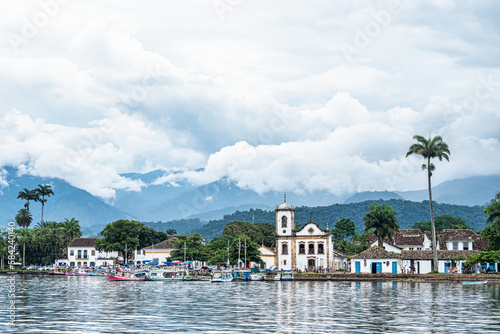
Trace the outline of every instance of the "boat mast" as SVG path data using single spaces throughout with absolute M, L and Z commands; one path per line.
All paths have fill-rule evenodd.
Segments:
M 241 250 L 241 237 L 239 237 L 238 252 L 238 268 L 242 269 L 241 268 L 240 264 L 241 260 L 240 258 Z
M 247 253 L 247 252 L 246 237 L 245 240 L 245 259 L 244 268 L 246 268 L 247 256 L 246 257 Z

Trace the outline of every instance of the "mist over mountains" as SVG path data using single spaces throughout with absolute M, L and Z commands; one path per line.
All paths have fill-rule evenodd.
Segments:
M 283 201 L 284 192 L 271 192 L 260 194 L 248 189 L 241 189 L 232 181 L 226 178 L 198 187 L 187 183 L 165 184 L 156 184 L 155 181 L 165 173 L 159 170 L 144 174 L 134 173 L 122 175 L 131 179 L 139 179 L 147 185 L 139 192 L 118 190 L 114 202 L 106 202 L 84 190 L 72 186 L 65 181 L 55 178 L 44 178 L 27 175 L 18 175 L 14 168 L 4 168 L 4 178 L 8 184 L 0 189 L 0 225 L 5 226 L 9 221 L 13 221 L 18 210 L 23 207 L 24 201 L 17 198 L 18 192 L 24 188 L 33 189 L 39 184 L 50 184 L 55 194 L 49 198 L 45 206 L 44 217 L 45 221 L 60 221 L 74 217 L 79 220 L 84 232 L 98 232 L 107 224 L 119 219 L 133 219 L 145 222 L 164 222 L 186 220 L 205 222 L 221 219 L 226 215 L 253 209 L 272 210 Z M 449 181 L 433 186 L 433 199 L 439 203 L 472 206 L 485 206 L 500 189 L 500 175 L 473 177 Z M 297 207 L 321 207 L 336 204 L 349 204 L 377 200 L 407 200 L 417 202 L 428 200 L 428 190 L 424 189 L 419 191 L 395 192 L 382 191 L 366 192 L 336 196 L 323 191 L 308 193 L 286 192 L 287 202 Z M 33 216 L 33 226 L 40 220 L 41 207 L 40 203 L 30 203 L 30 210 Z M 182 230 L 189 231 L 189 226 Z

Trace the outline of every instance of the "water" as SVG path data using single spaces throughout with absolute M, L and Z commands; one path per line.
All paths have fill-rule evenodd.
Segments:
M 212 284 L 206 281 L 188 282 L 110 282 L 104 277 L 62 277 L 28 275 L 15 277 L 16 310 L 15 328 L 8 324 L 9 300 L 8 295 L 9 283 L 6 276 L 0 276 L 1 316 L 0 332 L 5 333 L 262 333 L 491 333 L 500 332 L 500 285 L 466 286 L 457 283 L 329 282 L 239 282 Z

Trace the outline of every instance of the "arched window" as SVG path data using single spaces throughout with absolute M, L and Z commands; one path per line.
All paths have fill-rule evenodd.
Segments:
M 288 245 L 285 243 L 283 243 L 282 246 L 282 254 L 287 255 L 288 253 Z
M 84 253 L 84 258 L 88 258 L 88 254 L 87 250 L 84 250 L 83 255 Z
M 87 267 L 87 262 L 83 262 L 83 266 Z
M 81 262 L 77 262 L 77 266 L 81 267 L 79 266 L 81 266 Z
M 306 244 L 303 243 L 299 244 L 299 254 L 304 254 L 306 253 L 305 249 L 305 245 Z
M 286 228 L 287 226 L 287 218 L 288 217 L 284 216 L 282 218 L 282 228 Z
M 74 267 L 75 266 L 75 262 L 70 262 L 70 267 Z
M 74 256 L 74 250 L 71 250 L 70 252 L 70 256 Z
M 312 254 L 316 253 L 314 251 L 314 243 L 309 243 L 308 248 L 308 254 Z
M 90 267 L 95 267 L 95 262 L 90 262 Z
M 81 250 L 78 250 L 77 253 L 77 258 L 80 259 L 81 257 Z
M 319 245 L 318 243 L 318 254 L 324 254 L 324 245 L 320 243 Z

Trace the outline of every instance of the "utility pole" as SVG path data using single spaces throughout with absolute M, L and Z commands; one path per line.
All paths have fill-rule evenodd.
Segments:
M 240 261 L 241 247 L 241 237 L 239 237 L 238 252 L 238 268 L 242 268 L 240 266 L 241 259 Z
M 245 240 L 245 260 L 244 267 L 246 270 L 247 257 L 246 259 L 247 251 L 246 238 Z
M 125 264 L 127 264 L 127 243 L 125 246 Z
M 184 261 L 182 262 L 186 262 L 186 251 L 187 247 L 186 246 L 186 242 L 184 242 Z

